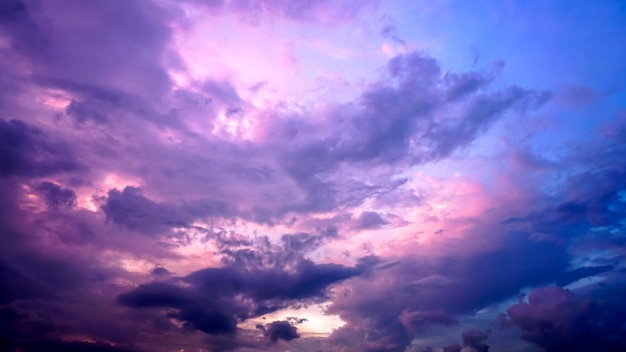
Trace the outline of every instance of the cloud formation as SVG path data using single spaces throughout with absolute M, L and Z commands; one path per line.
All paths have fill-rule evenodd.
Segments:
M 621 6 L 610 1 L 581 11 L 574 3 L 549 5 L 489 2 L 469 8 L 459 2 L 418 4 L 371 1 L 155 0 L 73 1 L 4 0 L 0 5 L 0 349 L 10 351 L 166 351 L 183 350 L 245 351 L 473 351 L 539 349 L 547 351 L 625 350 L 623 295 L 626 201 L 626 115 L 622 104 L 625 76 L 619 73 L 626 52 L 610 42 L 626 33 Z M 466 64 L 467 46 L 477 50 Z M 484 43 L 487 32 L 502 34 Z M 573 48 L 562 34 L 578 40 Z M 600 19 L 588 22 L 588 12 Z
M 529 294 L 527 302 L 521 302 L 512 306 L 507 309 L 507 315 L 502 317 L 502 324 L 517 327 L 520 331 L 522 339 L 533 343 L 547 351 L 591 351 L 600 349 L 604 351 L 620 351 L 626 347 L 626 331 L 623 326 L 626 321 L 626 313 L 622 307 L 606 302 L 589 299 L 581 299 L 568 290 L 553 286 L 534 290 Z

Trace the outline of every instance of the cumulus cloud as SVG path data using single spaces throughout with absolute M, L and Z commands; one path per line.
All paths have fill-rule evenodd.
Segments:
M 511 234 L 507 241 L 487 251 L 478 250 L 470 256 L 463 259 L 455 257 L 442 257 L 435 261 L 422 261 L 410 256 L 401 259 L 399 264 L 376 272 L 371 276 L 356 280 L 340 294 L 335 296 L 329 311 L 340 315 L 347 324 L 336 331 L 331 338 L 338 344 L 343 344 L 343 335 L 347 333 L 358 334 L 349 341 L 360 341 L 361 345 L 356 345 L 346 342 L 347 348 L 353 348 L 357 350 L 373 339 L 379 343 L 389 340 L 390 344 L 386 348 L 391 351 L 400 351 L 410 344 L 411 339 L 436 325 L 449 326 L 455 324 L 457 316 L 478 310 L 516 294 L 524 287 L 552 282 L 567 275 L 568 262 L 565 248 L 556 243 L 537 242 L 523 236 Z M 436 281 L 423 280 L 438 274 L 449 279 L 443 285 Z M 471 237 L 456 243 L 460 247 L 473 245 Z M 528 263 L 529 255 L 535 259 Z
M 626 348 L 626 312 L 623 307 L 607 302 L 578 297 L 571 291 L 553 286 L 533 290 L 529 295 L 527 302 L 521 302 L 513 305 L 507 309 L 507 314 L 501 317 L 501 322 L 506 326 L 515 326 L 520 330 L 522 339 L 535 344 L 548 352 L 557 351 L 620 351 Z
M 249 267 L 250 262 L 233 261 L 229 266 L 203 269 L 192 273 L 185 277 L 173 279 L 169 282 L 155 282 L 141 285 L 135 289 L 118 296 L 117 302 L 124 306 L 136 308 L 165 308 L 176 309 L 167 316 L 184 322 L 186 326 L 214 335 L 237 333 L 237 323 L 293 305 L 321 302 L 327 298 L 327 290 L 331 285 L 366 273 L 377 260 L 364 258 L 356 267 L 348 267 L 336 264 L 317 264 L 302 258 L 297 258 L 286 263 L 266 267 L 255 265 Z M 284 321 L 266 327 L 266 332 L 273 342 L 279 339 L 290 340 L 298 336 L 294 330 L 285 329 Z
M 273 343 L 280 339 L 282 340 L 289 341 L 300 337 L 295 326 L 291 325 L 288 321 L 275 321 L 265 326 L 265 333 Z

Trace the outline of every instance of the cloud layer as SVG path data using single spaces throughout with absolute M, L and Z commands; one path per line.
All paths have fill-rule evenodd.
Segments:
M 486 2 L 480 16 L 458 1 L 431 5 L 370 1 L 136 1 L 8 0 L 0 4 L 0 349 L 10 351 L 370 351 L 623 351 L 626 347 L 626 308 L 623 303 L 626 204 L 626 112 L 623 105 L 624 75 L 606 73 L 626 51 L 607 49 L 591 37 L 624 35 L 623 6 L 610 1 L 596 9 L 604 21 L 584 28 L 589 37 L 580 37 L 580 46 L 597 47 L 598 61 L 565 60 L 569 53 L 534 49 L 570 45 L 547 21 L 569 29 L 587 21 L 576 5 L 563 17 L 557 8 L 511 2 L 507 5 Z M 493 45 L 480 41 L 474 21 L 490 34 L 496 26 L 503 34 Z M 487 51 L 473 54 L 469 64 L 461 63 L 466 44 Z M 544 33 L 545 41 L 526 37 L 528 23 Z M 551 69 L 532 66 L 536 62 L 551 62 Z M 429 18 L 456 25 L 438 27 Z

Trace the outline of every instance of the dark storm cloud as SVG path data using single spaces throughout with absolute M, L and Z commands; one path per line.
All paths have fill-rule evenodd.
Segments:
M 305 259 L 299 259 L 292 263 L 292 270 L 287 271 L 283 265 L 272 268 L 261 267 L 249 268 L 234 265 L 218 268 L 209 268 L 194 272 L 187 276 L 170 282 L 158 282 L 141 285 L 134 290 L 120 295 L 117 300 L 120 305 L 136 308 L 167 308 L 176 309 L 169 316 L 183 322 L 189 327 L 212 335 L 233 334 L 237 331 L 236 323 L 283 308 L 291 304 L 312 303 L 326 298 L 326 291 L 331 285 L 364 273 L 373 265 L 366 259 L 353 268 L 335 264 L 317 264 Z M 276 326 L 276 336 L 283 339 L 291 335 L 282 335 L 282 326 Z M 186 286 L 176 285 L 177 280 L 182 281 Z
M 279 340 L 290 341 L 296 339 L 300 337 L 295 326 L 291 325 L 288 321 L 275 321 L 266 325 L 265 330 L 265 334 L 273 343 Z
M 76 202 L 76 195 L 74 191 L 70 189 L 64 188 L 56 184 L 49 182 L 43 182 L 38 185 L 36 189 L 42 194 L 48 207 L 52 209 L 65 208 L 71 208 L 75 206 Z
M 193 299 L 192 294 L 183 288 L 169 284 L 163 283 L 151 283 L 141 285 L 136 289 L 131 292 L 123 294 L 118 297 L 118 303 L 123 305 L 137 308 L 160 307 L 165 307 L 180 308 L 191 303 Z
M 53 296 L 60 292 L 80 288 L 86 283 L 98 282 L 110 277 L 112 271 L 101 267 L 90 258 L 86 260 L 85 255 L 74 254 L 69 256 L 57 247 L 42 245 L 38 240 L 45 236 L 53 243 L 56 243 L 56 231 L 69 232 L 69 227 L 60 214 L 49 219 L 37 217 L 20 207 L 20 202 L 25 196 L 24 191 L 14 180 L 0 180 L 0 208 L 2 209 L 0 219 L 0 284 L 3 289 L 0 292 L 0 304 L 6 304 L 18 299 L 22 299 Z M 45 202 L 52 208 L 49 212 L 56 213 L 72 210 L 66 208 L 72 205 L 73 194 L 55 185 L 51 186 L 44 183 L 43 189 Z M 55 227 L 62 223 L 61 230 Z
M 80 123 L 84 123 L 91 120 L 97 123 L 105 123 L 109 121 L 108 117 L 99 109 L 91 104 L 81 101 L 72 100 L 66 109 L 66 114 L 70 116 Z
M 521 302 L 510 307 L 507 311 L 507 315 L 502 317 L 502 321 L 505 325 L 514 326 L 520 330 L 522 339 L 535 344 L 547 352 L 567 351 L 576 352 L 604 351 L 611 352 L 623 351 L 626 347 L 626 311 L 623 306 L 619 306 L 611 303 L 578 297 L 570 291 L 557 287 L 547 287 L 532 291 L 529 295 L 527 302 Z
M 45 292 L 45 288 L 40 284 L 34 281 L 9 262 L 0 261 L 0 283 L 4 288 L 0 296 L 0 304 L 4 304 L 9 303 L 16 299 L 23 298 L 28 298 L 41 295 Z
M 0 261 L 0 282 L 4 288 L 0 296 L 0 304 L 7 303 L 19 298 L 50 297 L 60 292 L 75 289 L 81 287 L 86 283 L 102 282 L 112 274 L 109 270 L 99 267 L 93 263 L 82 263 L 83 258 L 63 258 L 56 254 L 50 254 L 38 248 L 30 248 L 18 242 L 9 242 L 12 247 L 12 253 L 4 252 Z M 15 236 L 21 234 L 11 233 L 6 233 L 7 236 Z M 6 245 L 8 241 L 2 241 Z
M 485 343 L 492 331 L 488 330 L 483 331 L 475 329 L 468 329 L 463 331 L 461 335 L 464 347 L 468 347 L 474 352 L 488 352 L 490 347 L 487 345 Z
M 192 329 L 196 329 L 205 333 L 215 335 L 225 335 L 237 333 L 237 319 L 231 315 L 233 313 L 227 309 L 207 308 L 199 306 L 183 306 L 179 312 L 169 314 L 168 317 L 184 322 L 185 326 Z
M 369 277 L 355 280 L 336 295 L 327 311 L 339 315 L 347 324 L 335 331 L 330 338 L 334 343 L 345 346 L 350 350 L 376 350 L 401 351 L 409 345 L 412 338 L 437 325 L 449 326 L 454 324 L 459 316 L 473 312 L 513 296 L 525 287 L 557 282 L 564 284 L 611 270 L 612 266 L 573 269 L 568 271 L 570 260 L 566 246 L 561 242 L 536 240 L 527 233 L 519 233 L 515 229 L 503 243 L 487 251 L 478 249 L 467 257 L 445 257 L 423 262 L 413 257 L 402 258 L 399 264 L 376 272 Z M 477 351 L 486 351 L 486 346 L 480 342 L 486 333 L 467 334 L 465 347 L 473 347 Z M 454 246 L 467 247 L 477 246 L 470 237 L 456 242 Z M 507 231 L 497 227 L 491 230 L 485 228 L 481 231 Z
M 147 198 L 141 194 L 139 189 L 134 187 L 125 187 L 122 191 L 114 189 L 109 191 L 106 199 L 106 203 L 102 206 L 102 210 L 110 221 L 127 227 L 132 230 L 150 234 L 158 233 L 158 231 L 164 227 L 185 227 L 191 218 L 184 214 L 176 208 L 171 206 L 159 204 Z
M 43 130 L 16 119 L 8 121 L 0 120 L 0 176 L 19 176 L 30 177 L 45 176 L 57 173 L 79 171 L 82 167 L 76 158 L 69 145 L 54 139 Z
M 155 276 L 167 276 L 171 274 L 171 272 L 165 268 L 161 267 L 155 267 L 155 268 L 151 270 L 151 274 Z
M 140 335 L 156 335 L 177 330 L 165 317 L 147 314 L 138 315 L 131 312 L 122 312 L 107 299 L 102 296 L 97 296 L 69 294 L 59 294 L 55 297 L 50 298 L 18 299 L 4 306 L 0 323 L 0 340 L 11 346 L 19 347 L 54 342 L 63 336 L 66 343 L 75 340 L 77 336 L 90 336 L 91 341 L 105 341 L 114 343 L 118 348 L 133 346 Z M 111 285 L 97 285 L 90 284 L 81 286 L 83 290 L 98 289 L 108 297 L 117 290 L 111 290 Z M 143 331 L 139 331 L 136 327 L 142 327 Z M 88 350 L 89 344 L 84 349 Z
M 142 194 L 140 188 L 128 186 L 121 191 L 116 189 L 109 190 L 106 201 L 101 207 L 108 220 L 136 231 L 148 234 L 156 234 L 167 229 L 175 227 L 190 227 L 193 220 L 200 218 L 236 215 L 238 213 L 226 203 L 207 199 L 199 199 L 194 201 L 176 205 L 160 203 L 151 200 Z
M 149 316 L 121 318 L 110 306 L 110 297 L 119 292 L 112 283 L 113 278 L 120 278 L 128 274 L 101 261 L 101 251 L 92 249 L 103 239 L 98 239 L 98 227 L 93 228 L 80 222 L 87 220 L 85 211 L 70 207 L 74 202 L 75 194 L 60 186 L 49 182 L 34 182 L 32 190 L 41 197 L 42 207 L 38 213 L 22 206 L 25 198 L 31 195 L 13 178 L 0 180 L 0 288 L 0 343 L 11 351 L 19 349 L 28 351 L 51 350 L 94 350 L 127 351 L 122 346 L 127 346 L 139 335 L 136 326 L 150 322 L 150 331 L 160 331 L 157 325 L 164 326 L 163 322 Z M 82 345 L 78 342 L 58 341 L 59 337 L 73 334 L 91 336 L 93 341 L 115 341 L 116 347 L 104 343 Z

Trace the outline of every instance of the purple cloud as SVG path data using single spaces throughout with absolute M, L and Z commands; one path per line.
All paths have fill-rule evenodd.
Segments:
M 129 1 L 9 0 L 0 3 L 0 350 L 130 351 L 215 350 L 389 351 L 478 351 L 537 348 L 549 351 L 624 350 L 624 221 L 626 210 L 626 128 L 620 66 L 624 52 L 614 47 L 608 52 L 600 38 L 623 38 L 623 11 L 609 1 L 581 11 L 576 4 L 482 4 L 468 7 L 460 3 L 416 4 L 372 1 L 158 0 Z M 521 331 L 520 339 L 494 326 L 495 321 Z M 530 288 L 528 301 L 510 302 Z M 589 12 L 601 19 L 590 25 L 585 19 Z M 562 34 L 581 42 L 572 48 Z M 493 63 L 479 66 L 476 54 Z
M 292 325 L 287 321 L 276 321 L 269 324 L 265 327 L 265 332 L 272 342 L 275 342 L 280 339 L 282 340 L 289 341 L 300 337 L 297 332 L 297 328 Z
M 485 343 L 491 333 L 491 330 L 487 330 L 483 331 L 474 329 L 464 330 L 462 333 L 463 346 L 470 348 L 472 351 L 479 352 L 488 352 L 490 347 L 487 345 Z
M 623 307 L 617 306 L 610 303 L 577 297 L 571 291 L 557 287 L 547 287 L 532 291 L 528 297 L 528 302 L 520 302 L 507 309 L 507 315 L 502 317 L 503 324 L 516 327 L 520 330 L 522 339 L 533 343 L 547 351 L 590 351 L 600 349 L 606 351 L 622 351 L 626 345 L 626 331 L 624 327 L 626 316 Z
M 308 304 L 323 301 L 326 297 L 329 286 L 366 273 L 372 265 L 378 261 L 374 258 L 364 258 L 357 266 L 352 268 L 334 264 L 317 264 L 305 259 L 296 257 L 285 262 L 278 260 L 281 253 L 269 254 L 275 258 L 258 258 L 272 266 L 265 267 L 248 260 L 242 261 L 238 260 L 239 255 L 253 256 L 266 254 L 245 251 L 233 254 L 238 258 L 226 267 L 202 269 L 182 278 L 174 278 L 167 282 L 156 282 L 144 284 L 131 291 L 118 295 L 117 302 L 121 305 L 134 308 L 164 308 L 175 309 L 168 316 L 183 322 L 189 328 L 199 330 L 211 335 L 232 334 L 237 333 L 237 323 L 272 312 L 294 304 Z M 295 332 L 278 323 L 267 327 L 266 332 L 272 341 L 279 339 L 290 340 L 298 336 Z M 286 267 L 292 268 L 287 272 Z
M 45 132 L 20 120 L 12 120 L 8 121 L 0 121 L 0 133 L 2 141 L 0 147 L 2 158 L 0 169 L 2 176 L 43 176 L 63 172 L 79 171 L 82 167 L 67 144 L 50 138 Z

